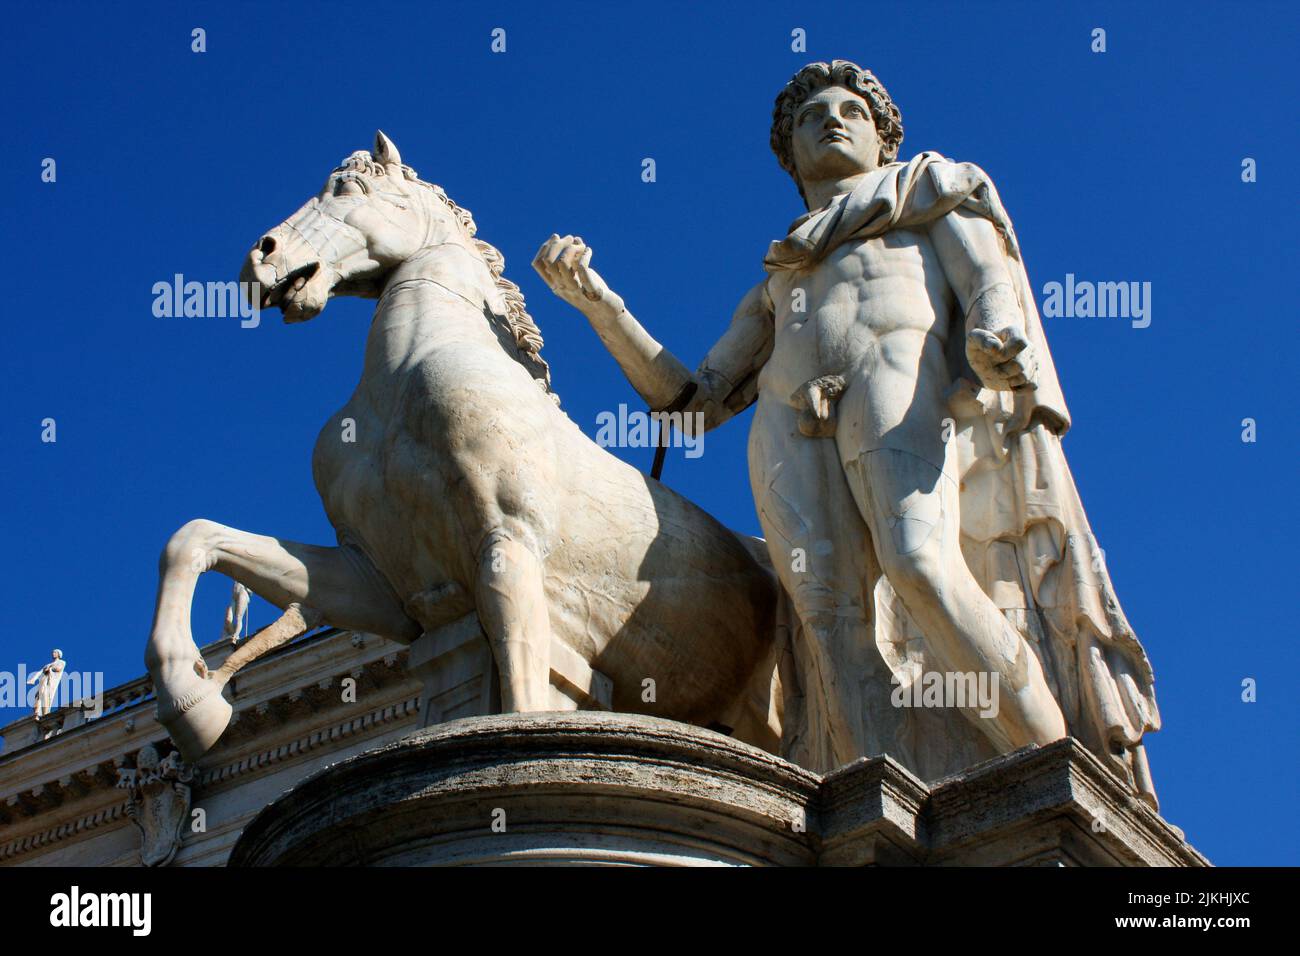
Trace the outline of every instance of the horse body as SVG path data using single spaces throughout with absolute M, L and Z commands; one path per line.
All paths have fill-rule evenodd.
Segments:
M 434 187 L 418 181 L 381 133 L 374 154 L 354 154 L 309 204 L 258 242 L 243 275 L 268 289 L 263 305 L 279 305 L 289 322 L 314 318 L 332 294 L 379 295 L 360 382 L 349 402 L 324 425 L 312 456 L 315 483 L 340 544 L 337 548 L 300 545 L 196 520 L 178 531 L 163 554 L 158 605 L 146 660 L 158 688 L 159 716 L 188 759 L 195 759 L 215 742 L 231 713 L 219 691 L 232 673 L 257 655 L 320 622 L 373 632 L 405 642 L 474 614 L 498 663 L 504 711 L 548 709 L 550 641 L 558 640 L 612 680 L 614 709 L 735 727 L 738 737 L 774 750 L 779 734 L 770 713 L 777 586 L 762 552 L 678 495 L 597 447 L 555 404 L 538 350 L 541 342 L 495 250 L 473 239 L 472 219 Z M 189 633 L 189 603 L 197 574 L 211 568 L 225 572 L 286 611 L 282 619 L 241 646 L 219 670 L 209 674 Z
M 373 319 L 362 379 L 353 398 L 323 428 L 312 459 L 317 488 L 342 545 L 359 547 L 384 576 L 423 631 L 432 631 L 474 610 L 481 550 L 501 532 L 523 539 L 542 556 L 548 622 L 553 635 L 614 681 L 616 710 L 654 712 L 693 722 L 714 722 L 732 703 L 767 649 L 757 635 L 771 633 L 775 589 L 743 542 L 700 509 L 595 445 L 547 396 L 523 367 L 503 350 L 484 312 L 434 282 L 409 273 L 390 282 Z M 339 442 L 346 419 L 356 422 L 356 443 Z M 640 699 L 646 677 L 657 685 L 653 707 Z

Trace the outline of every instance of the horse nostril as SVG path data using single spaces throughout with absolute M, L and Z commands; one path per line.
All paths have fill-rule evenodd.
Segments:
M 258 247 L 264 257 L 272 254 L 276 247 L 276 242 L 270 235 L 262 238 Z

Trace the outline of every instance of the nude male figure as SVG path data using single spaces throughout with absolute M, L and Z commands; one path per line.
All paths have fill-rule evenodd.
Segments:
M 818 697 L 816 733 L 830 741 L 823 761 L 831 766 L 878 751 L 869 716 L 883 707 L 878 656 L 872 643 L 869 594 L 882 572 L 925 637 L 928 653 L 947 671 L 990 674 L 998 683 L 999 705 L 995 718 L 963 712 L 999 751 L 1062 738 L 1067 727 L 1036 655 L 973 577 L 960 548 L 959 478 L 945 428 L 952 385 L 951 347 L 961 348 L 984 388 L 999 391 L 1033 390 L 1039 370 L 995 223 L 960 206 L 938 215 L 928 182 L 909 185 L 908 203 L 931 210 L 912 227 L 902 223 L 865 238 L 823 244 L 822 254 L 799 257 L 779 242 L 768 256 L 769 277 L 744 296 L 727 330 L 693 375 L 650 336 L 590 265 L 593 251 L 576 236 L 551 236 L 533 263 L 553 291 L 584 314 L 643 398 L 655 409 L 667 408 L 692 383 L 697 389 L 685 411 L 701 411 L 711 428 L 757 401 L 749 446 L 751 485 L 773 563 L 803 625 L 808 693 Z M 815 219 L 804 246 L 814 246 L 846 216 L 870 221 L 871 194 L 885 165 L 894 161 L 903 134 L 898 112 L 875 77 L 850 63 L 837 61 L 801 70 L 778 100 L 772 141 Z

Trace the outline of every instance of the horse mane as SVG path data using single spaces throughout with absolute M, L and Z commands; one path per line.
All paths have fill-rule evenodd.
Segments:
M 493 245 L 475 237 L 477 228 L 470 211 L 454 202 L 440 186 L 421 180 L 412 167 L 402 164 L 401 169 L 406 180 L 427 188 L 451 210 L 459 224 L 484 261 L 506 304 L 505 330 L 516 345 L 516 358 L 534 378 L 542 389 L 558 404 L 559 398 L 551 387 L 549 364 L 540 355 L 544 342 L 540 329 L 527 310 L 524 296 L 519 287 L 504 276 L 505 262 L 503 254 Z M 354 153 L 342 162 L 340 168 L 378 177 L 387 175 L 386 168 L 375 160 L 369 152 L 362 150 Z

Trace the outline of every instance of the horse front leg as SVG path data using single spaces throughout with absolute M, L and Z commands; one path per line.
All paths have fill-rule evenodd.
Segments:
M 545 596 L 542 559 L 530 547 L 503 530 L 496 530 L 489 534 L 480 550 L 477 566 L 475 600 L 481 625 L 487 637 L 498 667 L 503 709 L 506 713 L 551 710 L 549 683 L 551 633 Z
M 232 709 L 220 692 L 235 671 L 267 651 L 322 623 L 380 634 L 408 642 L 419 635 L 421 628 L 407 617 L 398 600 L 376 569 L 357 550 L 301 544 L 249 533 L 201 519 L 189 522 L 171 537 L 160 558 L 160 581 L 152 630 L 144 659 L 154 683 L 159 718 L 187 760 L 194 761 L 212 747 L 229 722 Z M 217 671 L 209 671 L 191 634 L 191 602 L 199 575 L 210 570 L 220 571 L 286 612 L 279 620 L 247 641 Z

